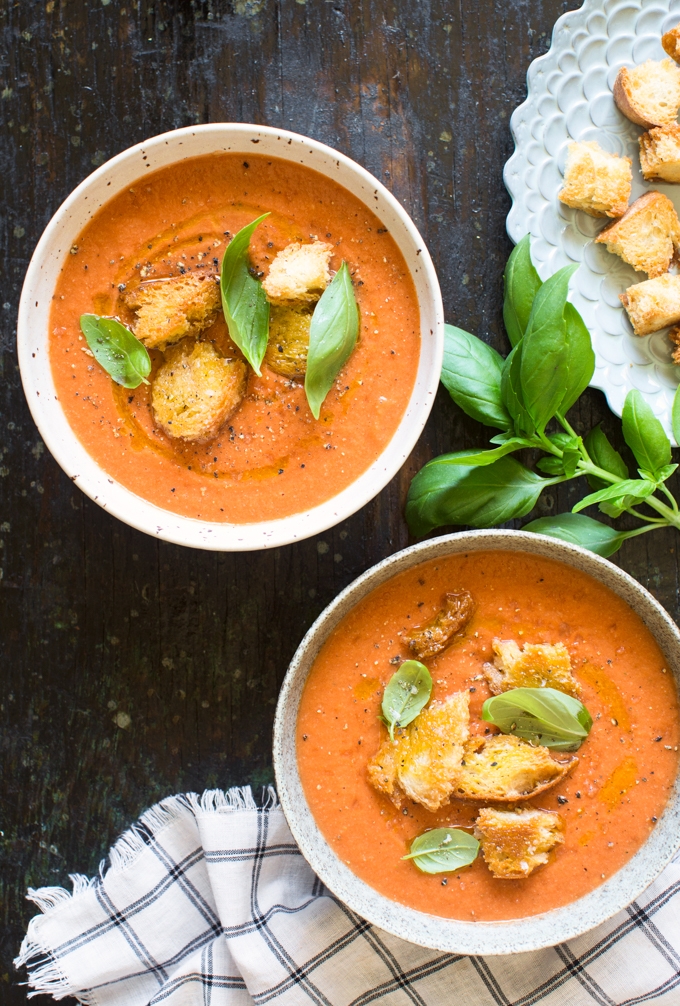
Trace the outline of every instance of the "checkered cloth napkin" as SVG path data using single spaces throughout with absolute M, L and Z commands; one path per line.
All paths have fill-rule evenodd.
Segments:
M 570 943 L 531 954 L 483 958 L 439 953 L 409 944 L 371 926 L 333 898 L 312 872 L 294 842 L 271 788 L 258 808 L 248 788 L 173 797 L 150 809 L 114 846 L 96 878 L 73 875 L 73 894 L 59 887 L 28 891 L 43 913 L 32 919 L 15 965 L 27 966 L 33 994 L 48 992 L 58 999 L 71 994 L 90 1006 L 249 1006 L 273 1002 L 281 1006 L 363 1006 L 378 1002 L 385 1006 L 524 1006 L 631 1006 L 639 1003 L 680 1004 L 680 862 L 672 864 L 640 900 L 601 927 Z

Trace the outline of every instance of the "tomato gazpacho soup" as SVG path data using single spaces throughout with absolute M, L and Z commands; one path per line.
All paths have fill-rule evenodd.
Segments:
M 591 891 L 627 863 L 646 840 L 663 811 L 677 774 L 679 733 L 677 694 L 661 650 L 641 620 L 621 598 L 590 576 L 559 562 L 527 553 L 488 550 L 468 552 L 425 562 L 397 575 L 364 598 L 341 621 L 319 652 L 306 682 L 298 714 L 296 745 L 301 782 L 312 814 L 331 847 L 356 875 L 388 898 L 418 910 L 447 918 L 487 921 L 526 917 L 566 905 Z
M 155 505 L 198 520 L 244 523 L 281 518 L 318 506 L 348 487 L 380 456 L 397 429 L 413 390 L 420 352 L 419 307 L 413 282 L 395 241 L 377 217 L 343 186 L 297 163 L 263 156 L 216 153 L 182 161 L 145 176 L 100 208 L 68 253 L 54 291 L 50 328 L 50 359 L 58 397 L 76 437 L 112 478 Z

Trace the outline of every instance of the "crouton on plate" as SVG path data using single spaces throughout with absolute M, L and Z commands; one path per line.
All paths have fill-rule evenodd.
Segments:
M 442 608 L 426 624 L 414 628 L 406 637 L 409 649 L 418 660 L 425 660 L 434 656 L 445 649 L 452 641 L 454 637 L 464 629 L 474 613 L 474 601 L 468 591 L 446 593 Z
M 247 379 L 247 367 L 241 359 L 223 359 L 210 343 L 188 340 L 167 350 L 166 359 L 152 381 L 152 407 L 156 422 L 171 437 L 189 441 L 205 441 L 211 439 L 239 406 L 245 394 Z
M 268 299 L 272 302 L 313 302 L 318 300 L 330 281 L 330 261 L 333 250 L 332 246 L 319 240 L 309 244 L 292 243 L 279 252 L 271 263 L 267 277 L 263 280 L 262 285 Z
M 312 316 L 307 306 L 272 304 L 270 310 L 269 339 L 265 356 L 265 361 L 271 369 L 282 375 L 290 377 L 300 377 L 306 373 L 310 329 Z
M 581 696 L 581 688 L 571 672 L 571 659 L 568 651 L 563 643 L 551 644 L 537 644 L 525 643 L 521 650 L 515 640 L 502 640 L 495 638 L 492 642 L 494 653 L 493 663 L 484 663 L 483 670 L 492 694 L 497 695 L 508 690 L 523 687 L 548 687 L 556 689 L 577 698 Z
M 638 139 L 641 170 L 645 180 L 660 180 L 672 183 L 680 183 L 680 125 L 674 124 L 662 127 L 655 127 L 642 134 Z
M 656 191 L 651 191 L 636 199 L 628 208 L 623 217 L 606 226 L 596 239 L 596 243 L 605 243 L 609 252 L 616 254 L 638 271 L 646 272 L 651 279 L 667 272 L 674 256 L 680 247 L 680 223 L 674 205 L 668 197 Z
M 672 351 L 672 359 L 675 364 L 680 364 L 680 325 L 676 325 L 669 330 L 668 335 L 669 339 L 674 347 Z
M 642 336 L 662 329 L 680 322 L 680 275 L 668 274 L 631 286 L 619 297 L 627 312 L 636 335 Z
M 680 61 L 680 23 L 672 29 L 663 34 L 661 40 L 662 45 L 667 54 L 675 61 Z
M 469 734 L 469 693 L 465 691 L 452 694 L 442 701 L 434 701 L 406 728 L 395 731 L 395 741 L 386 738 L 368 765 L 368 777 L 373 786 L 390 797 L 397 806 L 401 805 L 404 796 L 424 806 L 431 811 L 436 811 L 448 801 L 459 773 L 465 743 Z
M 632 179 L 631 159 L 608 153 L 602 149 L 596 141 L 571 142 L 568 149 L 563 188 L 559 193 L 559 199 L 567 205 L 597 217 L 619 217 L 625 213 L 630 196 Z
M 624 67 L 619 71 L 613 89 L 614 99 L 621 112 L 634 123 L 648 129 L 654 126 L 665 126 L 675 123 L 680 105 L 680 69 L 672 59 L 667 58 L 659 62 L 649 59 L 640 65 L 630 68 Z
M 548 748 L 531 744 L 514 736 L 499 734 L 473 738 L 466 744 L 460 771 L 452 794 L 454 798 L 479 801 L 506 802 L 516 802 L 534 797 L 561 781 L 579 761 L 574 755 L 560 762 L 553 759 Z
M 475 836 L 480 842 L 484 860 L 494 876 L 503 879 L 522 879 L 528 876 L 538 867 L 548 862 L 550 852 L 559 844 L 564 842 L 564 822 L 559 814 L 532 808 L 509 810 L 485 808 L 480 811 L 475 823 Z
M 137 313 L 133 328 L 135 335 L 148 348 L 161 349 L 188 336 L 196 336 L 215 322 L 221 306 L 220 290 L 215 276 L 189 273 L 182 276 L 146 282 L 128 293 L 124 298 L 126 305 Z

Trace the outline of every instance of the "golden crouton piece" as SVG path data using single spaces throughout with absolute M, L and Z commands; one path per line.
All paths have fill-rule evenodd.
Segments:
M 643 336 L 680 322 L 680 275 L 665 274 L 665 275 L 633 285 L 620 295 L 620 299 L 627 312 L 636 335 Z
M 548 862 L 550 852 L 559 844 L 564 842 L 564 822 L 559 814 L 531 808 L 512 810 L 485 808 L 480 811 L 475 823 L 475 836 L 480 842 L 485 861 L 494 876 L 503 879 L 522 879 L 528 876 L 538 867 Z
M 494 653 L 494 663 L 484 663 L 483 670 L 492 694 L 497 695 L 508 690 L 523 687 L 537 688 L 542 687 L 550 687 L 577 698 L 581 695 L 580 685 L 572 675 L 570 655 L 563 643 L 551 644 L 535 644 L 525 643 L 522 650 L 514 640 L 502 640 L 495 638 L 492 642 Z
M 125 303 L 137 313 L 133 328 L 136 337 L 149 348 L 161 349 L 187 336 L 196 336 L 213 324 L 217 317 L 221 304 L 220 288 L 214 276 L 188 273 L 182 276 L 145 282 L 125 296 Z
M 680 183 L 680 125 L 673 124 L 663 127 L 654 127 L 640 136 L 638 141 L 639 145 L 640 163 L 643 176 L 647 181 L 654 180 L 661 180 L 672 183 Z
M 672 351 L 672 359 L 674 363 L 680 365 L 680 325 L 676 325 L 668 331 L 668 337 L 674 347 Z
M 316 241 L 310 244 L 292 243 L 277 254 L 270 266 L 268 276 L 263 280 L 262 285 L 268 299 L 273 302 L 308 303 L 318 300 L 330 281 L 330 270 L 329 265 L 333 250 L 332 246 L 324 242 Z
M 631 159 L 608 153 L 602 149 L 596 141 L 571 142 L 568 149 L 563 188 L 559 193 L 559 199 L 568 206 L 582 210 L 595 217 L 619 217 L 625 213 L 630 196 L 632 179 Z
M 422 626 L 416 627 L 407 634 L 408 647 L 418 660 L 425 660 L 443 651 L 458 633 L 462 631 L 470 620 L 474 612 L 474 601 L 468 591 L 445 593 L 443 606 L 434 617 Z
M 405 796 L 434 812 L 448 802 L 459 774 L 464 745 L 469 735 L 469 692 L 452 693 L 444 701 L 434 701 L 406 728 L 395 731 L 395 741 L 386 738 L 368 765 L 368 777 L 373 786 L 390 797 L 396 806 L 400 806 Z
M 667 54 L 675 61 L 680 61 L 680 23 L 672 29 L 663 34 L 661 38 L 662 45 Z
M 648 60 L 640 65 L 630 68 L 624 67 L 618 73 L 613 90 L 614 99 L 621 112 L 634 123 L 648 129 L 654 126 L 665 126 L 675 123 L 680 105 L 680 69 L 671 58 L 660 61 Z
M 214 437 L 225 422 L 239 406 L 245 394 L 247 379 L 246 363 L 238 359 L 229 360 L 221 357 L 210 343 L 188 341 L 168 350 L 165 361 L 152 381 L 152 407 L 156 422 L 171 437 L 189 441 L 206 441 Z
M 547 747 L 533 745 L 512 735 L 500 734 L 474 738 L 466 744 L 460 771 L 452 796 L 459 799 L 500 802 L 516 802 L 534 797 L 561 781 L 579 760 L 573 756 L 562 762 L 554 761 Z
M 653 191 L 645 194 L 631 204 L 622 218 L 606 226 L 596 238 L 596 242 L 606 244 L 608 251 L 616 254 L 638 271 L 646 272 L 651 279 L 667 272 L 674 256 L 680 247 L 680 222 L 671 199 L 658 192 Z
M 265 361 L 272 370 L 282 375 L 290 377 L 300 377 L 306 373 L 310 328 L 312 315 L 306 307 L 271 304 L 270 310 L 269 339 L 265 356 Z

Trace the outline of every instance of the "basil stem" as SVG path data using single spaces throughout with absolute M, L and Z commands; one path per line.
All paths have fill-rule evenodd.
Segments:
M 305 381 L 305 393 L 314 418 L 318 420 L 321 407 L 337 376 L 354 349 L 359 331 L 359 312 L 347 263 L 344 262 L 316 305 L 311 321 Z
M 434 874 L 452 872 L 472 864 L 478 855 L 480 843 L 471 835 L 459 829 L 453 828 L 438 828 L 424 833 L 416 838 L 411 845 L 409 854 L 401 858 L 405 860 L 412 860 L 418 869 L 425 873 Z
M 392 676 L 385 689 L 382 702 L 382 710 L 383 718 L 389 730 L 390 738 L 394 741 L 394 729 L 406 726 L 414 720 L 430 699 L 432 688 L 432 680 L 428 668 L 423 664 L 414 660 L 407 660 L 402 663 L 399 668 Z
M 271 214 L 265 213 L 237 232 L 226 249 L 222 262 L 220 286 L 223 310 L 231 338 L 241 351 L 257 375 L 261 375 L 260 367 L 266 351 L 269 329 L 269 304 L 260 281 L 250 274 L 249 247 L 251 236 L 258 225 Z
M 495 725 L 503 732 L 556 750 L 569 751 L 577 750 L 588 735 L 593 721 L 586 707 L 578 700 L 556 689 L 546 688 L 517 688 L 487 699 L 482 707 L 482 719 Z
M 132 331 L 114 318 L 101 317 L 93 314 L 83 314 L 80 318 L 80 326 L 89 348 L 97 361 L 115 382 L 129 389 L 135 389 L 142 383 L 148 384 L 147 378 L 151 370 L 151 361 L 147 349 L 136 337 Z

